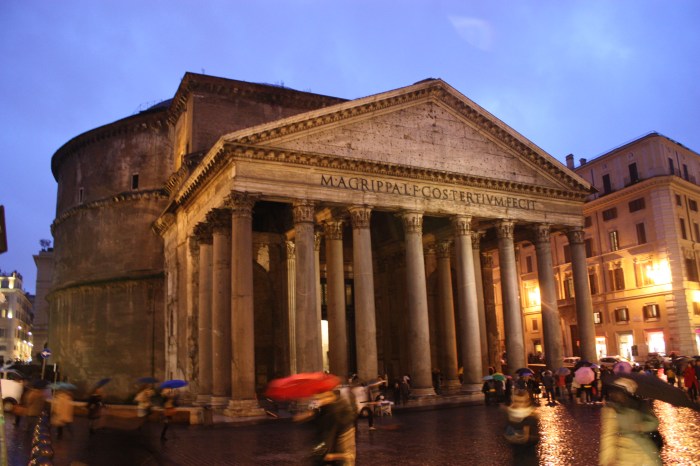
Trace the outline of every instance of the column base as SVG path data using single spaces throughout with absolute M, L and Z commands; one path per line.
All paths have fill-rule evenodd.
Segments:
M 257 399 L 249 399 L 247 400 L 228 400 L 228 407 L 224 410 L 224 414 L 230 417 L 246 417 L 265 416 L 265 410 L 259 406 Z
M 482 394 L 482 389 L 483 385 L 482 384 L 474 383 L 464 383 L 461 385 L 460 392 L 462 394 L 473 394 L 475 393 Z
M 443 382 L 441 389 L 441 393 L 445 395 L 451 395 L 460 393 L 462 385 L 458 379 L 451 380 L 447 380 Z
M 225 396 L 216 396 L 212 395 L 210 398 L 210 406 L 214 409 L 221 409 L 225 408 L 228 404 L 230 398 Z
M 199 394 L 193 402 L 193 405 L 198 406 L 203 406 L 210 405 L 211 401 L 212 395 L 208 394 L 205 395 Z
M 410 393 L 411 398 L 420 398 L 424 397 L 437 396 L 433 387 L 428 387 L 430 388 L 411 388 Z

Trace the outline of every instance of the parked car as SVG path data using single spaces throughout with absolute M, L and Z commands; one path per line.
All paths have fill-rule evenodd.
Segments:
M 581 358 L 572 356 L 573 357 L 565 357 L 563 360 L 563 367 L 572 368 L 579 362 Z
M 616 363 L 623 361 L 627 362 L 631 364 L 631 362 L 625 358 L 618 355 L 613 355 L 611 356 L 604 356 L 599 359 L 599 365 L 602 367 L 612 368 Z
M 0 369 L 0 390 L 2 394 L 3 410 L 6 412 L 12 411 L 13 407 L 20 401 L 23 392 L 24 386 L 22 382 L 22 374 L 13 369 Z

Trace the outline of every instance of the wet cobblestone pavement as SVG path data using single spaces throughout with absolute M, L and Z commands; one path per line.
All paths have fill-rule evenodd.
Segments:
M 426 411 L 397 411 L 394 415 L 376 419 L 377 430 L 369 431 L 366 421 L 360 420 L 357 438 L 357 464 L 448 465 L 597 465 L 600 425 L 600 405 L 582 405 L 560 404 L 554 407 L 541 405 L 538 409 L 543 440 L 537 447 L 529 449 L 513 449 L 502 437 L 505 421 L 505 412 L 497 406 L 467 406 Z M 311 434 L 307 427 L 283 419 L 245 425 L 230 423 L 207 426 L 171 425 L 167 442 L 159 441 L 160 424 L 147 425 L 137 431 L 103 430 L 89 437 L 85 418 L 77 418 L 71 432 L 66 432 L 63 439 L 53 439 L 54 465 L 128 466 L 175 465 L 302 465 L 311 446 Z M 662 454 L 665 465 L 700 465 L 700 413 L 657 402 L 655 410 L 661 421 L 660 429 L 666 441 Z M 5 428 L 10 466 L 27 465 L 29 458 L 32 430 L 14 429 L 9 414 Z

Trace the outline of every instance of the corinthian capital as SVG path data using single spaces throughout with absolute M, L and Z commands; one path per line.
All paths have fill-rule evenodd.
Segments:
M 509 220 L 501 220 L 496 226 L 496 231 L 498 239 L 513 239 L 515 223 Z
M 436 243 L 437 257 L 443 259 L 450 258 L 451 246 L 451 241 L 447 240 L 443 240 Z
M 468 236 L 471 232 L 471 216 L 463 215 L 458 215 L 451 218 L 451 222 L 453 227 L 454 233 L 457 236 Z
M 422 235 L 423 214 L 420 212 L 407 211 L 398 215 L 402 220 L 403 225 L 405 233 L 414 233 Z
M 231 212 L 227 209 L 220 208 L 216 208 L 208 212 L 206 216 L 207 222 L 211 225 L 213 230 L 213 234 L 230 234 L 231 228 Z
M 371 208 L 364 206 L 353 206 L 348 209 L 351 217 L 352 229 L 368 229 L 370 226 Z
M 297 201 L 293 203 L 293 215 L 294 223 L 313 223 L 315 219 L 314 220 L 314 215 L 315 211 L 313 202 L 304 200 L 305 201 Z
M 538 224 L 532 227 L 533 233 L 534 231 L 536 244 L 550 243 L 551 230 L 550 232 L 550 225 L 546 224 Z
M 256 198 L 246 193 L 233 191 L 225 198 L 224 205 L 229 209 L 230 209 L 234 217 L 252 217 L 252 213 Z
M 343 236 L 343 220 L 328 220 L 323 222 L 324 234 L 328 240 L 342 240 Z
M 202 222 L 195 226 L 193 234 L 197 241 L 201 244 L 212 244 L 212 226 L 210 223 Z
M 568 238 L 570 244 L 584 244 L 585 234 L 583 228 L 579 227 L 574 227 L 567 231 L 566 234 Z

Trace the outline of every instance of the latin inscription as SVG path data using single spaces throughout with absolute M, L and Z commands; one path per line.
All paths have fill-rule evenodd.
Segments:
M 403 182 L 396 182 L 358 177 L 349 177 L 326 175 L 321 174 L 321 186 L 342 189 L 383 194 L 389 194 L 463 203 L 469 205 L 473 204 L 493 206 L 507 208 L 517 208 L 527 210 L 534 210 L 536 201 L 509 196 L 494 195 L 476 191 L 469 191 Z

